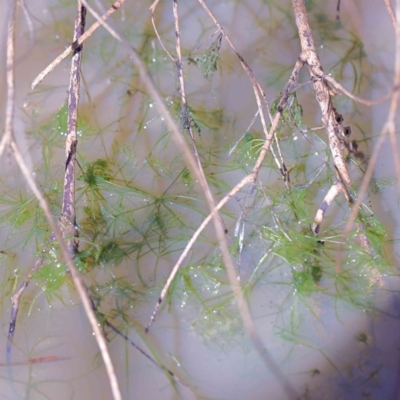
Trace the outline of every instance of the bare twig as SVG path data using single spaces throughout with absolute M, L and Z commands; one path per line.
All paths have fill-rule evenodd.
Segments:
M 35 35 L 33 23 L 29 10 L 25 2 L 25 0 L 18 0 L 18 4 L 19 4 L 22 10 L 28 27 L 29 33 L 29 41 L 28 50 L 21 56 L 15 61 L 17 65 L 26 59 L 33 50 L 34 48 Z
M 343 190 L 341 182 L 337 182 L 333 184 L 324 198 L 323 202 L 316 214 L 312 228 L 313 234 L 318 235 L 322 221 L 323 221 L 324 215 L 327 209 L 332 203 L 339 193 Z
M 341 124 L 337 121 L 330 94 L 330 89 L 324 78 L 324 74 L 322 66 L 318 56 L 308 19 L 306 8 L 303 0 L 292 0 L 296 23 L 298 28 L 302 52 L 302 58 L 308 66 L 316 95 L 316 99 L 319 104 L 322 115 L 322 121 L 326 130 L 330 147 L 333 157 L 335 166 L 337 170 L 339 180 L 348 188 L 352 185 L 343 153 L 341 139 L 345 137 Z
M 159 363 L 151 356 L 139 346 L 134 342 L 126 335 L 115 326 L 106 319 L 105 324 L 108 327 L 127 342 L 138 351 L 153 364 L 158 368 L 169 375 L 169 377 L 172 381 L 185 387 L 192 393 L 195 398 L 196 396 L 193 390 L 189 385 L 184 382 L 171 370 L 163 365 Z
M 380 104 L 390 99 L 391 97 L 391 93 L 389 93 L 380 99 L 376 100 L 367 100 L 354 95 L 345 88 L 331 76 L 327 74 L 324 74 L 323 79 L 327 81 L 332 84 L 334 88 L 340 91 L 348 97 L 354 101 L 358 103 L 363 104 L 367 106 L 372 106 Z
M 192 236 L 181 254 L 165 284 L 160 295 L 150 320 L 149 325 L 154 320 L 155 316 L 163 301 L 179 269 L 182 265 L 191 248 L 207 225 L 218 211 L 242 189 L 249 184 L 254 184 L 264 159 L 269 149 L 281 119 L 283 111 L 287 103 L 288 98 L 293 89 L 303 63 L 299 61 L 297 61 L 286 86 L 279 104 L 268 135 L 253 169 L 251 173 L 242 179 L 217 205 L 214 209 L 204 220 Z M 250 316 L 247 304 L 243 298 L 243 294 L 237 286 L 232 285 L 232 288 L 240 303 L 238 308 L 249 318 L 244 320 L 245 328 L 255 343 L 257 349 L 264 354 L 263 359 L 275 374 L 292 398 L 294 391 L 288 384 L 277 368 L 273 364 L 267 351 L 261 342 L 256 332 Z
M 61 54 L 55 59 L 36 77 L 32 83 L 31 87 L 32 91 L 48 74 L 54 70 L 59 63 L 63 60 L 77 48 L 81 46 L 85 40 L 93 34 L 95 30 L 97 30 L 102 23 L 101 21 L 105 21 L 111 15 L 121 7 L 125 0 L 116 0 L 112 5 L 100 18 L 100 20 L 94 23 L 78 40 L 74 41 L 71 45 L 66 48 L 62 54 Z
M 348 238 L 351 230 L 357 217 L 361 204 L 367 192 L 369 183 L 372 177 L 375 166 L 379 156 L 379 152 L 387 134 L 389 134 L 394 154 L 394 160 L 399 190 L 400 192 L 400 161 L 398 155 L 394 152 L 398 151 L 396 132 L 396 115 L 399 101 L 400 79 L 400 0 L 396 0 L 396 16 L 397 16 L 395 28 L 396 37 L 395 54 L 395 59 L 393 89 L 392 96 L 387 119 L 381 130 L 379 138 L 376 143 L 361 185 L 358 194 L 357 198 L 352 207 L 351 213 L 344 230 L 342 237 L 342 242 L 338 256 L 335 265 L 336 270 L 341 270 L 341 266 L 342 262 L 344 245 Z
M 20 300 L 22 295 L 28 286 L 32 278 L 32 273 L 41 267 L 43 263 L 43 258 L 37 260 L 31 270 L 31 273 L 21 283 L 18 289 L 14 294 L 11 299 L 11 313 L 7 341 L 7 348 L 6 350 L 7 360 L 10 364 L 11 360 L 11 356 L 12 344 L 15 331 L 18 314 L 19 310 Z
M 387 9 L 388 13 L 394 28 L 396 31 L 398 28 L 398 23 L 397 25 L 396 17 L 393 10 L 392 6 L 390 2 L 390 0 L 383 0 L 385 1 L 385 5 Z
M 155 23 L 155 18 L 154 16 L 155 10 L 159 2 L 159 0 L 155 0 L 154 2 L 149 9 L 151 12 L 151 17 L 153 28 L 155 32 L 159 42 L 161 46 L 164 50 L 172 62 L 176 63 L 176 61 L 174 57 L 172 56 L 164 44 L 159 33 Z
M 77 146 L 77 129 L 78 111 L 80 95 L 80 70 L 82 54 L 82 45 L 75 49 L 71 60 L 70 79 L 68 93 L 68 115 L 67 122 L 66 153 L 64 180 L 64 185 L 60 223 L 60 228 L 63 233 L 63 237 L 67 239 L 67 243 L 68 249 L 72 257 L 77 253 L 78 241 L 75 239 L 78 235 L 76 227 L 75 194 L 75 166 Z M 78 0 L 78 12 L 75 21 L 74 34 L 73 41 L 76 42 L 84 33 L 86 17 L 86 9 Z
M 201 185 L 208 192 L 208 197 L 212 199 L 212 204 L 211 211 L 215 206 L 215 202 L 207 181 L 201 162 L 197 148 L 189 113 L 188 104 L 186 96 L 185 87 L 181 49 L 181 45 L 178 10 L 178 0 L 173 0 L 173 10 L 175 25 L 176 49 L 177 57 L 176 64 L 179 86 L 179 91 L 181 99 L 181 121 L 183 130 L 186 130 L 189 134 L 192 150 L 197 163 L 197 165 L 201 179 Z M 228 231 L 220 214 L 218 214 L 219 223 L 226 235 Z
M 14 68 L 15 48 L 14 50 L 15 42 L 15 24 L 16 4 L 16 0 L 9 0 L 9 11 L 7 29 L 6 71 L 7 95 L 5 122 L 5 129 L 0 145 L 0 158 L 4 150 L 10 144 L 14 134 L 14 130 L 13 126 L 14 120 L 15 107 L 14 103 L 15 99 L 15 83 Z
M 181 150 L 184 158 L 188 166 L 201 183 L 200 176 L 195 159 L 189 150 L 186 143 L 180 133 L 178 128 L 170 115 L 143 62 L 138 55 L 135 49 L 117 32 L 116 28 L 112 28 L 109 23 L 103 22 L 104 27 L 109 31 L 112 36 L 122 43 L 129 53 L 138 70 L 143 82 L 146 87 L 149 94 L 155 101 L 157 107 L 172 133 L 174 139 Z M 296 395 L 295 390 L 287 383 L 286 379 L 269 355 L 261 340 L 258 336 L 252 321 L 249 309 L 240 286 L 237 285 L 232 287 L 245 327 L 263 360 L 283 386 L 290 398 Z M 256 164 L 252 173 L 242 180 L 240 184 L 234 188 L 238 191 L 248 183 L 254 182 L 263 160 L 269 149 L 273 136 L 281 117 L 281 111 L 286 104 L 288 95 L 293 88 L 290 84 L 296 80 L 298 72 L 296 70 L 294 79 L 292 75 L 289 84 L 290 88 L 285 94 L 281 102 L 281 107 L 274 119 L 272 125 L 271 130 L 267 137 Z M 216 224 L 217 236 L 222 252 L 223 260 L 226 266 L 228 275 L 230 281 L 234 282 L 236 278 L 236 273 L 231 261 L 225 259 L 224 255 L 229 253 L 225 241 L 225 235 L 219 224 Z M 212 211 L 209 216 L 208 222 L 213 218 L 215 218 L 220 207 L 212 208 L 212 201 L 205 192 L 207 202 Z M 88 5 L 86 0 L 81 0 L 96 19 L 101 18 Z M 261 109 L 261 104 L 257 85 L 255 82 L 257 103 Z M 153 321 L 156 312 L 162 301 L 161 295 L 156 308 L 149 322 Z M 242 64 L 247 66 L 241 56 L 240 56 Z M 228 201 L 230 197 L 223 198 Z M 265 123 L 265 131 L 267 131 Z
M 261 97 L 263 98 L 265 107 L 267 108 L 271 121 L 272 121 L 266 96 L 261 86 L 247 63 L 239 52 L 222 26 L 214 15 L 204 2 L 203 0 L 198 0 L 201 5 L 218 28 L 223 35 L 229 45 L 235 53 L 239 60 L 245 72 L 248 76 L 252 84 L 255 97 L 256 100 L 265 137 L 268 137 L 268 131 L 263 109 L 261 101 Z M 273 154 L 274 158 L 283 177 L 286 185 L 288 184 L 287 170 L 282 157 L 281 158 L 282 166 L 275 154 Z M 278 150 L 280 154 L 279 145 L 277 141 Z
M 128 52 L 132 61 L 133 61 L 149 94 L 154 100 L 159 111 L 171 132 L 173 138 L 178 146 L 187 165 L 193 175 L 200 183 L 210 210 L 214 210 L 213 199 L 209 190 L 205 187 L 196 160 L 186 142 L 179 128 L 169 112 L 162 97 L 158 91 L 145 65 L 135 49 L 117 32 L 117 28 L 109 26 L 109 23 L 102 21 L 103 26 L 106 28 L 115 39 L 122 43 L 125 48 Z M 225 233 L 220 224 L 217 216 L 215 216 L 218 222 L 216 223 L 217 238 L 222 249 L 224 245 L 221 243 L 225 241 Z M 88 5 L 86 0 L 82 0 L 82 1 L 95 18 L 100 20 L 100 16 Z M 228 253 L 228 247 L 225 243 L 226 250 L 221 251 Z
M 335 111 L 331 98 L 332 94 L 335 94 L 329 86 L 320 61 L 317 52 L 309 23 L 304 0 L 292 0 L 293 7 L 301 44 L 302 52 L 302 57 L 309 69 L 315 92 L 317 101 L 320 107 L 322 115 L 322 121 L 326 131 L 336 171 L 338 182 L 334 183 L 325 198 L 321 208 L 317 212 L 313 226 L 313 232 L 317 236 L 326 209 L 340 192 L 343 192 L 348 202 L 350 209 L 352 209 L 354 200 L 350 197 L 349 190 L 352 184 L 347 167 L 344 155 L 344 148 L 348 145 L 347 138 L 349 131 L 349 127 L 343 127 L 343 117 Z M 358 235 L 361 245 L 370 250 L 370 246 L 365 234 L 360 232 Z M 341 268 L 336 268 L 337 273 L 341 272 Z
M 59 244 L 63 257 L 72 276 L 76 288 L 82 301 L 87 316 L 91 325 L 102 355 L 109 377 L 114 400 L 122 400 L 117 379 L 115 374 L 110 355 L 108 351 L 107 344 L 91 306 L 91 302 L 84 284 L 81 277 L 72 260 L 71 255 L 67 246 L 63 239 L 63 235 L 56 223 L 52 215 L 49 205 L 43 196 L 34 180 L 14 139 L 13 128 L 14 111 L 15 107 L 14 100 L 14 60 L 15 56 L 14 52 L 15 18 L 15 0 L 10 0 L 10 10 L 8 22 L 7 51 L 7 103 L 5 133 L 2 141 L 0 155 L 1 155 L 6 146 L 10 149 L 27 183 L 37 199 Z M 15 300 L 17 301 L 25 288 L 27 284 L 23 284 L 16 295 Z M 82 10 L 82 5 L 78 0 L 78 10 Z M 11 327 L 13 334 L 16 325 Z M 29 283 L 29 279 L 25 282 Z

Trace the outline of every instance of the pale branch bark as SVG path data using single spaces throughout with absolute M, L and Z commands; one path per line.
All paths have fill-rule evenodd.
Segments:
M 179 23 L 178 0 L 173 0 L 173 11 L 175 26 L 176 50 L 177 57 L 174 61 L 176 66 L 181 104 L 181 118 L 182 130 L 188 131 L 193 154 L 197 163 L 199 173 L 202 181 L 201 184 L 210 194 L 212 198 L 212 208 L 215 208 L 215 201 L 206 178 L 197 147 L 190 118 L 188 102 L 186 95 L 184 75 L 181 48 L 181 40 Z M 220 213 L 218 215 L 219 222 L 225 234 L 228 234 L 228 231 Z
M 76 49 L 82 45 L 84 41 L 94 33 L 102 24 L 110 16 L 121 7 L 125 0 L 116 0 L 112 5 L 101 17 L 100 20 L 93 23 L 91 27 L 69 46 L 57 57 L 36 77 L 32 83 L 31 88 L 32 90 L 51 72 L 55 69 L 57 65 Z
M 16 5 L 16 0 L 9 0 L 9 11 L 7 29 L 7 39 L 6 62 L 6 82 L 7 86 L 6 105 L 5 123 L 4 132 L 0 145 L 0 158 L 4 150 L 10 144 L 14 136 L 14 126 L 13 128 L 15 109 L 15 76 L 14 72 L 15 46 L 15 27 Z
M 248 76 L 252 84 L 255 97 L 264 133 L 265 137 L 268 138 L 268 130 L 261 101 L 261 97 L 264 101 L 264 105 L 268 112 L 271 122 L 272 119 L 266 95 L 250 67 L 239 52 L 222 26 L 203 0 L 198 0 L 201 5 L 223 35 L 227 42 L 238 58 L 243 69 Z M 289 178 L 287 174 L 287 169 L 281 156 L 282 165 L 274 153 L 271 146 L 274 159 L 283 177 L 286 186 L 288 187 Z M 277 144 L 279 153 L 280 153 L 279 144 L 275 134 L 275 139 Z M 160 0 L 156 0 L 152 7 L 156 4 Z
M 370 107 L 376 105 L 380 104 L 390 99 L 392 95 L 393 94 L 389 93 L 383 97 L 377 100 L 370 100 L 364 99 L 354 95 L 332 77 L 330 75 L 324 74 L 324 78 L 327 82 L 331 83 L 334 88 L 335 88 L 335 93 L 331 88 L 331 94 L 338 95 L 340 91 L 341 92 L 351 99 L 356 102 Z
M 10 11 L 8 21 L 7 50 L 7 106 L 6 115 L 5 134 L 0 145 L 0 155 L 7 146 L 9 148 L 17 163 L 28 185 L 37 199 L 43 211 L 54 234 L 54 238 L 58 241 L 62 255 L 72 276 L 75 286 L 80 297 L 86 314 L 89 321 L 102 355 L 109 379 L 114 400 L 122 400 L 118 382 L 107 346 L 107 344 L 99 325 L 91 305 L 91 301 L 86 288 L 81 277 L 72 260 L 71 253 L 63 238 L 65 233 L 61 232 L 53 217 L 49 206 L 34 180 L 14 139 L 13 124 L 15 104 L 14 99 L 14 65 L 15 53 L 14 49 L 15 31 L 15 0 L 10 0 Z M 15 324 L 18 312 L 18 307 L 19 299 L 29 283 L 30 275 L 21 285 L 17 293 L 13 296 L 12 315 L 9 331 L 9 339 L 7 342 L 7 354 L 11 346 L 12 337 L 15 330 Z M 78 15 L 81 15 L 83 8 L 81 2 L 78 0 Z M 42 260 L 38 260 L 33 269 L 40 267 Z
M 333 184 L 326 197 L 321 207 L 317 212 L 312 228 L 315 235 L 319 235 L 320 225 L 328 205 L 331 204 L 339 193 L 343 192 L 349 204 L 350 210 L 352 210 L 354 199 L 350 197 L 349 190 L 352 184 L 349 174 L 344 154 L 344 149 L 349 146 L 347 137 L 350 133 L 349 128 L 342 125 L 343 121 L 343 117 L 337 113 L 331 98 L 332 94 L 336 94 L 328 84 L 322 65 L 319 59 L 309 22 L 304 0 L 292 0 L 292 3 L 299 35 L 302 51 L 301 58 L 308 67 L 312 80 L 316 98 L 322 114 L 322 122 L 326 131 L 330 148 L 332 154 L 338 182 Z M 359 232 L 358 237 L 360 244 L 370 253 L 370 245 L 368 240 L 363 232 Z M 337 267 L 335 272 L 340 273 L 342 269 Z
M 165 123 L 172 133 L 172 137 L 178 146 L 187 165 L 194 177 L 199 181 L 206 199 L 207 204 L 210 210 L 214 209 L 212 194 L 202 184 L 203 182 L 195 159 L 185 139 L 166 106 L 162 97 L 156 87 L 145 65 L 135 49 L 118 33 L 118 29 L 110 26 L 108 22 L 104 22 L 103 25 L 115 39 L 122 43 L 129 54 L 132 61 L 135 65 L 139 73 L 145 87 L 148 93 L 154 100 L 157 108 L 164 119 Z M 229 252 L 226 242 L 226 235 L 218 220 L 218 215 L 213 216 L 217 221 L 216 225 L 217 239 L 221 249 L 226 248 L 221 252 L 228 254 Z M 99 20 L 100 16 L 89 6 L 86 0 L 82 1 L 95 18 Z M 234 271 L 233 265 L 230 270 Z M 228 261 L 225 261 L 228 266 Z
M 351 180 L 348 171 L 344 155 L 342 142 L 345 138 L 343 128 L 336 118 L 331 98 L 331 89 L 324 78 L 324 72 L 320 61 L 318 55 L 309 23 L 304 0 L 292 0 L 296 23 L 298 29 L 302 52 L 301 57 L 308 67 L 315 92 L 315 96 L 320 108 L 322 115 L 322 121 L 325 127 L 328 139 L 339 181 L 343 183 L 348 190 L 351 186 Z
M 60 228 L 63 233 L 63 237 L 67 240 L 68 249 L 72 257 L 76 254 L 78 246 L 78 242 L 75 238 L 79 235 L 76 226 L 75 191 L 75 177 L 76 155 L 78 141 L 77 136 L 78 113 L 80 94 L 80 69 L 83 45 L 81 45 L 74 50 L 73 56 L 71 61 L 70 78 L 68 93 L 68 102 L 67 106 L 68 114 L 67 123 L 66 152 L 66 156 L 64 180 L 64 187 L 62 203 L 62 208 L 60 220 Z M 86 9 L 82 4 L 78 3 L 79 8 L 75 22 L 73 41 L 76 42 L 84 33 L 86 17 Z
M 277 112 L 274 117 L 269 133 L 260 151 L 260 154 L 251 173 L 242 179 L 217 205 L 211 213 L 207 216 L 189 241 L 170 274 L 163 288 L 148 324 L 148 328 L 154 320 L 157 313 L 167 293 L 172 282 L 194 243 L 216 213 L 231 199 L 244 187 L 255 182 L 257 178 L 260 169 L 273 141 L 282 116 L 282 113 L 286 106 L 290 94 L 294 88 L 300 71 L 304 63 L 302 60 L 298 59 L 287 83 L 277 108 Z
M 328 208 L 332 203 L 339 193 L 340 194 L 343 190 L 342 183 L 338 182 L 335 182 L 328 191 L 324 198 L 323 202 L 321 206 L 318 210 L 314 219 L 313 225 L 312 226 L 312 230 L 315 235 L 318 235 L 320 227 L 324 217 L 325 213 Z
M 390 2 L 390 0 L 384 0 L 385 4 L 386 7 L 391 21 L 394 28 L 396 31 L 398 28 L 396 18 L 393 8 Z
M 175 59 L 170 53 L 164 44 L 160 35 L 157 28 L 155 21 L 155 15 L 154 17 L 155 10 L 159 2 L 159 0 L 155 0 L 153 4 L 149 7 L 149 9 L 151 12 L 151 18 L 154 31 L 161 46 L 171 60 L 171 61 L 175 63 L 176 61 Z
M 389 135 L 391 139 L 398 186 L 400 193 L 400 160 L 398 154 L 394 153 L 398 150 L 396 134 L 396 119 L 400 94 L 400 0 L 396 0 L 396 17 L 394 21 L 395 39 L 396 37 L 395 48 L 395 58 L 393 84 L 393 89 L 387 118 L 381 130 L 370 159 L 368 166 L 361 183 L 357 198 L 353 204 L 350 216 L 346 224 L 342 237 L 342 243 L 337 257 L 335 263 L 335 270 L 340 271 L 342 267 L 344 244 L 348 239 L 351 230 L 355 222 L 362 202 L 367 192 L 369 184 L 372 178 L 375 166 L 378 160 L 379 153 L 385 139 Z

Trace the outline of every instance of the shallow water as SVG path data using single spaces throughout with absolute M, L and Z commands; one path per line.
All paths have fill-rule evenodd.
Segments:
M 324 260 L 319 292 L 314 285 L 310 293 L 303 293 L 294 281 L 292 268 L 275 254 L 274 242 L 266 240 L 265 227 L 289 229 L 294 220 L 285 220 L 284 197 L 274 200 L 285 188 L 271 156 L 267 159 L 255 188 L 244 188 L 224 209 L 227 228 L 240 245 L 235 253 L 242 283 L 251 282 L 248 298 L 255 326 L 268 353 L 262 359 L 243 326 L 217 255 L 212 227 L 207 229 L 191 252 L 182 273 L 147 336 L 143 333 L 164 281 L 185 244 L 207 212 L 200 190 L 185 173 L 183 161 L 151 100 L 142 95 L 144 89 L 127 55 L 103 30 L 98 32 L 84 44 L 83 73 L 90 89 L 92 105 L 82 89 L 80 152 L 78 159 L 85 169 L 85 163 L 108 157 L 115 178 L 100 184 L 104 207 L 99 206 L 107 227 L 93 235 L 100 220 L 92 226 L 84 207 L 95 210 L 94 193 L 88 193 L 82 178 L 78 178 L 78 221 L 82 250 L 88 249 L 91 241 L 101 244 L 114 241 L 129 255 L 120 259 L 112 253 L 97 253 L 99 265 L 88 267 L 86 282 L 100 303 L 101 312 L 112 315 L 112 321 L 127 336 L 176 375 L 181 383 L 173 385 L 167 373 L 149 361 L 126 341 L 105 329 L 123 394 L 125 399 L 281 399 L 286 398 L 319 399 L 399 398 L 399 311 L 397 267 L 399 216 L 397 187 L 389 142 L 385 143 L 373 178 L 386 186 L 365 201 L 387 230 L 384 247 L 391 267 L 382 274 L 357 264 L 361 280 L 370 279 L 372 285 L 355 285 L 351 300 L 336 294 L 332 260 L 337 254 L 331 248 Z M 110 388 L 96 344 L 78 298 L 68 278 L 62 288 L 50 293 L 46 282 L 35 279 L 23 298 L 14 343 L 12 368 L 0 367 L 0 390 L 4 399 L 110 399 Z M 31 94 L 29 84 L 40 70 L 61 52 L 70 39 L 75 8 L 70 1 L 29 4 L 35 28 L 35 47 L 17 67 L 17 118 L 15 123 L 17 140 L 44 191 L 49 194 L 54 214 L 58 216 L 63 163 L 63 132 L 51 118 L 59 111 L 66 97 L 69 65 L 66 60 Z M 250 83 L 234 54 L 223 39 L 217 73 L 210 79 L 204 79 L 194 62 L 184 64 L 187 94 L 193 119 L 201 129 L 195 136 L 215 197 L 219 200 L 255 163 L 254 150 L 245 149 L 243 137 L 257 110 Z M 341 22 L 351 33 L 335 28 L 335 3 L 322 10 L 315 4 L 309 14 L 326 72 L 330 71 L 347 87 L 352 89 L 356 70 L 361 97 L 378 98 L 386 94 L 392 80 L 394 35 L 383 6 L 352 1 L 342 3 Z M 281 90 L 300 51 L 288 3 L 218 1 L 208 3 L 261 83 L 271 104 Z M 297 188 L 309 184 L 305 198 L 312 218 L 329 187 L 325 166 L 328 152 L 321 129 L 302 134 L 292 126 L 281 133 L 289 138 L 282 142 L 282 151 Z M 175 72 L 153 34 L 147 4 L 137 2 L 116 13 L 115 21 L 144 56 L 155 81 L 172 108 L 177 94 Z M 34 240 L 21 247 L 33 223 L 29 217 L 25 224 L 2 224 L 5 253 L 2 258 L 1 337 L 0 346 L 5 352 L 14 270 L 18 272 L 18 282 L 27 274 L 47 236 L 42 219 Z M 386 118 L 387 103 L 371 108 L 355 105 L 341 96 L 336 105 L 366 154 L 370 156 L 375 138 Z M 186 57 L 201 41 L 206 43 L 189 57 L 200 57 L 211 44 L 215 28 L 196 2 L 180 4 L 183 52 Z M 4 199 L 31 197 L 10 157 L 2 157 Z M 342 195 L 329 209 L 322 228 L 324 238 L 343 229 L 348 210 Z M 305 85 L 296 92 L 304 111 L 303 123 L 311 128 L 322 125 L 310 85 Z M 172 11 L 168 2 L 160 3 L 156 20 L 166 46 L 175 55 Z M 362 37 L 364 48 L 356 48 L 342 70 L 336 64 L 349 49 L 352 35 Z M 24 53 L 29 34 L 20 8 L 18 16 L 18 43 Z M 258 119 L 249 131 L 255 137 L 263 137 Z M 380 36 L 370 31 L 371 21 L 383 27 Z M 355 166 L 352 171 L 355 187 L 363 177 Z M 347 39 L 343 41 L 331 40 L 329 34 Z M 10 210 L 10 204 L 2 204 L 3 214 Z M 53 155 L 42 151 L 48 143 Z M 301 82 L 308 80 L 306 72 L 301 72 Z M 360 50 L 366 51 L 360 64 Z

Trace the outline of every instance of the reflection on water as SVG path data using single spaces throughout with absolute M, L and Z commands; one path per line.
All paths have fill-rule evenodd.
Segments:
M 206 229 L 188 257 L 148 335 L 143 332 L 163 284 L 188 239 L 206 215 L 203 197 L 166 130 L 152 99 L 148 98 L 128 56 L 105 31 L 99 31 L 85 43 L 82 70 L 92 98 L 83 90 L 80 117 L 78 192 L 78 220 L 81 242 L 77 264 L 84 272 L 102 324 L 106 316 L 129 338 L 179 378 L 180 384 L 104 325 L 124 398 L 146 399 L 286 399 L 284 389 L 257 353 L 243 325 L 233 300 L 211 227 Z M 342 196 L 330 207 L 318 242 L 310 233 L 310 224 L 334 178 L 329 151 L 308 76 L 305 70 L 300 75 L 301 86 L 292 99 L 279 134 L 282 155 L 291 174 L 293 189 L 286 191 L 273 157 L 266 158 L 258 183 L 239 192 L 224 209 L 224 219 L 232 237 L 231 248 L 258 333 L 270 355 L 300 399 L 386 399 L 400 397 L 398 321 L 399 310 L 397 268 L 398 200 L 389 143 L 382 151 L 366 206 L 365 219 L 374 248 L 374 260 L 350 241 L 343 275 L 336 276 L 333 266 L 348 209 Z M 2 398 L 51 399 L 109 399 L 112 395 L 98 349 L 69 277 L 49 259 L 24 295 L 14 342 L 12 369 L 0 363 L 0 386 Z M 207 177 L 218 200 L 254 166 L 263 138 L 251 84 L 223 38 L 215 75 L 198 66 L 216 46 L 215 28 L 198 4 L 180 4 L 182 41 L 190 119 Z M 34 48 L 17 67 L 17 139 L 56 216 L 60 209 L 63 150 L 68 62 L 64 62 L 32 93 L 28 90 L 32 79 L 70 42 L 75 5 L 54 0 L 28 6 L 34 29 Z M 352 1 L 341 4 L 340 25 L 336 21 L 336 3 L 325 6 L 310 3 L 310 20 L 325 70 L 360 96 L 378 98 L 387 93 L 392 77 L 394 35 L 383 5 L 362 5 Z M 209 4 L 262 85 L 271 106 L 281 91 L 300 50 L 289 2 L 248 2 L 216 1 Z M 3 188 L 0 219 L 5 253 L 0 255 L 2 264 L 2 346 L 4 354 L 9 320 L 9 299 L 16 286 L 27 274 L 50 234 L 46 222 L 10 158 L 3 157 L 1 172 Z M 147 4 L 126 4 L 124 13 L 116 12 L 115 21 L 139 50 L 174 116 L 179 120 L 180 108 L 174 69 L 154 35 Z M 370 109 L 340 97 L 334 100 L 363 152 L 369 155 L 386 116 L 387 103 Z M 155 18 L 165 46 L 175 55 L 173 20 L 169 2 L 160 3 Z M 18 16 L 18 44 L 21 57 L 30 34 L 20 9 Z M 361 182 L 363 165 L 349 164 L 355 188 Z M 386 28 L 381 35 L 370 34 L 371 20 Z

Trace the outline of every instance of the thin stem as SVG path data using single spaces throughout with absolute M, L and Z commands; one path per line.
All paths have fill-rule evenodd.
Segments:
M 110 16 L 121 7 L 125 0 L 116 0 L 112 5 L 100 18 L 100 21 L 95 22 L 79 39 L 75 41 L 69 46 L 57 57 L 41 72 L 38 75 L 33 81 L 31 87 L 32 90 L 51 72 L 59 65 L 62 60 L 63 60 L 77 48 L 81 46 L 85 40 L 89 37 L 102 25 L 102 21 L 106 21 L 108 18 Z
M 90 299 L 82 279 L 72 260 L 72 258 L 67 246 L 63 239 L 63 235 L 56 223 L 52 214 L 49 206 L 34 180 L 14 139 L 13 129 L 14 107 L 15 109 L 14 94 L 14 60 L 15 56 L 14 52 L 15 20 L 15 0 L 10 0 L 10 11 L 8 23 L 7 50 L 7 103 L 5 133 L 3 137 L 0 154 L 0 156 L 7 145 L 14 157 L 28 185 L 37 199 L 59 244 L 64 259 L 70 272 L 86 313 L 100 349 L 106 368 L 110 382 L 114 400 L 122 400 L 117 379 L 108 349 L 107 344 L 92 308 Z M 78 10 L 82 10 L 82 5 L 78 0 Z
M 398 155 L 394 152 L 398 151 L 396 132 L 396 115 L 398 107 L 400 84 L 400 0 L 396 0 L 396 13 L 397 17 L 395 29 L 396 38 L 395 51 L 395 60 L 393 86 L 393 90 L 387 119 L 383 126 L 376 143 L 358 193 L 357 200 L 354 202 L 350 216 L 346 224 L 342 237 L 342 243 L 336 259 L 335 269 L 340 271 L 342 262 L 344 245 L 348 239 L 351 230 L 355 221 L 362 202 L 367 192 L 370 180 L 371 180 L 378 158 L 381 147 L 385 139 L 387 134 L 389 134 L 392 146 L 397 179 L 400 192 L 400 161 Z

